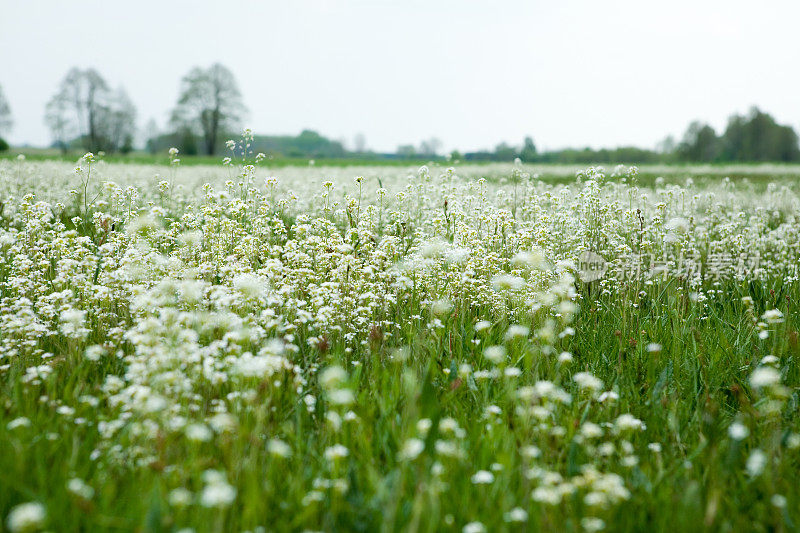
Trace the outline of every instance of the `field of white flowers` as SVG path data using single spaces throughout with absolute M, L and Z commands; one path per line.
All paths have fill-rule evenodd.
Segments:
M 88 153 L 76 166 L 53 162 L 0 161 L 0 517 L 8 531 L 520 531 L 792 531 L 800 528 L 800 366 L 800 181 L 778 166 L 770 178 L 730 178 L 693 169 L 545 169 L 514 165 L 268 169 L 262 157 L 236 158 L 217 167 L 181 167 L 175 152 L 163 167 L 108 165 Z

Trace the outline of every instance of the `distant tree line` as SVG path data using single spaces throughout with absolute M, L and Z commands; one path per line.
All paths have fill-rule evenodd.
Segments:
M 725 130 L 718 134 L 711 125 L 697 121 L 690 123 L 680 142 L 669 136 L 655 148 L 621 147 L 610 149 L 567 149 L 539 152 L 532 138 L 527 136 L 519 146 L 500 142 L 493 150 L 466 152 L 453 151 L 445 157 L 452 161 L 521 161 L 534 163 L 590 164 L 597 163 L 746 162 L 800 162 L 800 147 L 797 134 L 791 126 L 778 124 L 772 116 L 754 107 L 745 115 L 734 114 L 729 119 Z M 96 69 L 75 67 L 68 71 L 46 106 L 45 121 L 51 132 L 54 146 L 65 152 L 74 149 L 126 153 L 137 147 L 137 110 L 123 87 L 113 89 Z M 233 73 L 218 62 L 206 68 L 194 67 L 182 78 L 178 99 L 170 114 L 166 131 L 160 131 L 154 120 L 150 120 L 142 133 L 146 150 L 152 153 L 162 153 L 175 145 L 185 155 L 216 155 L 225 151 L 225 140 L 238 135 L 247 110 Z M 376 153 L 367 149 L 364 134 L 356 134 L 352 152 L 341 141 L 329 139 L 314 131 L 304 130 L 298 135 L 269 136 L 256 134 L 251 145 L 252 152 L 285 157 L 431 160 L 446 158 L 440 153 L 443 143 L 434 136 L 418 144 L 400 145 L 394 153 Z M 7 150 L 9 145 L 1 138 L 14 126 L 10 107 L 0 86 L 0 151 Z
M 791 126 L 777 124 L 772 116 L 754 107 L 746 116 L 734 115 L 730 117 L 725 131 L 719 136 L 711 126 L 697 121 L 690 124 L 682 140 L 669 155 L 680 161 L 707 162 L 753 162 L 766 161 L 789 162 L 800 161 L 800 148 L 798 144 L 798 136 Z
M 250 144 L 251 156 L 260 153 L 270 156 L 323 158 L 343 158 L 354 154 L 345 149 L 342 142 L 331 140 L 314 131 L 305 130 L 296 136 L 277 136 L 255 135 Z M 180 131 L 160 134 L 152 137 L 147 141 L 146 149 L 152 154 L 163 153 L 171 147 L 178 147 L 182 154 L 189 155 L 196 155 L 202 152 L 200 147 L 193 136 Z M 219 145 L 215 151 L 223 152 L 225 148 Z M 369 157 L 371 153 L 365 153 L 363 157 Z
M 3 135 L 11 131 L 13 124 L 13 120 L 9 104 L 5 97 L 2 87 L 0 85 L 0 152 L 8 150 L 9 146 L 7 142 L 3 139 Z
M 567 149 L 537 153 L 532 141 L 527 137 L 523 146 L 513 147 L 503 143 L 497 146 L 494 151 L 475 152 L 451 155 L 471 161 L 508 161 L 518 158 L 526 162 L 577 164 L 610 163 L 634 163 L 638 164 L 684 162 L 800 162 L 800 148 L 797 134 L 791 126 L 778 124 L 772 116 L 754 107 L 745 116 L 736 114 L 730 117 L 725 131 L 719 136 L 710 125 L 695 121 L 689 125 L 680 144 L 669 136 L 654 150 L 632 147 L 622 147 L 610 149 Z

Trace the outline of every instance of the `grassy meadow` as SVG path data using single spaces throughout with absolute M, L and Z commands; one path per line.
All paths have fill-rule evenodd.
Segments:
M 456 531 L 795 531 L 800 529 L 800 364 L 800 167 L 778 165 L 581 168 L 519 165 L 277 166 L 258 156 L 223 163 L 187 165 L 175 153 L 145 162 L 104 161 L 90 154 L 76 161 L 0 159 L 0 528 L 11 531 Z

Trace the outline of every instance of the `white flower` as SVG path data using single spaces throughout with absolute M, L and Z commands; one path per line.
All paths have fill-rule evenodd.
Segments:
M 238 290 L 241 294 L 247 298 L 251 298 L 256 299 L 265 295 L 268 287 L 268 285 L 257 276 L 250 274 L 239 274 L 233 278 L 232 283 L 234 288 Z
M 506 359 L 506 350 L 503 346 L 495 345 L 494 346 L 490 346 L 485 349 L 483 354 L 485 358 L 495 364 L 498 364 L 502 362 Z
M 485 526 L 480 522 L 475 521 L 466 524 L 461 531 L 464 533 L 484 533 L 487 531 Z
M 425 448 L 425 444 L 421 439 L 415 438 L 411 438 L 406 440 L 400 452 L 400 458 L 407 460 L 412 460 L 416 459 Z
M 617 392 L 613 391 L 605 391 L 599 395 L 598 400 L 601 403 L 608 401 L 612 402 L 618 400 L 619 396 Z
M 447 299 L 441 299 L 434 301 L 431 305 L 431 310 L 433 314 L 439 316 L 443 316 L 449 313 L 453 308 L 453 304 Z
M 471 482 L 474 484 L 489 484 L 494 482 L 494 476 L 491 472 L 484 470 L 478 470 L 471 478 Z
M 787 500 L 785 496 L 778 494 L 774 494 L 771 498 L 771 504 L 775 507 L 781 509 L 785 508 L 787 504 Z
M 203 489 L 200 495 L 200 503 L 203 507 L 212 508 L 219 508 L 226 507 L 233 503 L 237 493 L 235 488 L 223 480 L 217 480 L 206 485 Z
M 598 425 L 592 422 L 587 421 L 582 425 L 580 430 L 581 434 L 586 438 L 597 438 L 602 436 L 603 432 L 602 428 Z
M 200 442 L 206 442 L 212 439 L 213 434 L 210 428 L 204 424 L 194 423 L 187 426 L 185 430 L 186 437 L 191 441 Z
M 291 448 L 288 444 L 281 440 L 276 438 L 274 438 L 267 442 L 267 450 L 274 455 L 282 457 L 289 457 L 292 452 Z
M 532 251 L 521 251 L 514 255 L 512 259 L 512 263 L 514 266 L 531 269 L 545 270 L 548 266 L 547 261 L 541 251 L 537 249 Z
M 585 390 L 596 391 L 600 390 L 603 386 L 602 380 L 587 372 L 580 372 L 573 375 L 573 380 L 581 389 Z
M 634 417 L 630 413 L 626 413 L 621 415 L 616 419 L 614 423 L 615 427 L 618 431 L 635 430 L 640 429 L 645 429 L 645 426 L 642 421 Z
M 347 389 L 336 389 L 328 393 L 328 399 L 332 405 L 340 406 L 344 406 L 352 404 L 355 400 L 354 394 L 351 390 Z
M 186 507 L 191 504 L 192 500 L 192 493 L 188 490 L 184 488 L 180 487 L 174 489 L 169 493 L 168 498 L 169 503 L 174 507 Z
M 88 334 L 88 330 L 83 327 L 85 320 L 86 312 L 82 310 L 72 308 L 62 311 L 59 318 L 61 323 L 60 329 L 63 334 L 68 337 L 82 338 Z
M 508 512 L 504 514 L 504 521 L 513 523 L 520 522 L 526 522 L 528 519 L 528 513 L 523 509 L 519 507 L 515 507 Z
M 779 362 L 779 358 L 773 355 L 765 355 L 761 360 L 761 364 L 764 365 L 777 365 Z
M 46 511 L 44 506 L 38 502 L 28 502 L 15 506 L 9 513 L 6 520 L 6 524 L 9 530 L 13 533 L 33 531 L 43 527 L 46 517 Z
M 331 390 L 340 386 L 347 378 L 347 374 L 343 368 L 339 366 L 329 366 L 320 374 L 319 381 L 321 386 L 327 390 Z
M 745 425 L 738 421 L 735 421 L 729 426 L 728 431 L 729 436 L 734 440 L 740 441 L 746 438 L 750 434 L 749 429 Z
M 682 234 L 688 232 L 689 228 L 689 221 L 686 219 L 681 217 L 677 217 L 669 220 L 665 226 L 666 229 L 674 232 L 675 233 Z
M 775 385 L 780 382 L 780 375 L 779 371 L 772 367 L 766 366 L 762 366 L 754 370 L 750 377 L 750 383 L 753 388 L 759 389 Z
M 481 320 L 475 324 L 475 331 L 478 332 L 482 332 L 486 330 L 491 327 L 491 323 L 490 322 L 485 320 Z
M 527 337 L 530 331 L 528 327 L 516 324 L 509 326 L 509 327 L 504 336 L 506 340 L 514 340 L 519 338 L 523 338 Z
M 783 314 L 780 310 L 776 309 L 772 309 L 765 312 L 762 317 L 765 321 L 771 324 L 774 324 L 783 322 Z
M 10 421 L 6 426 L 9 431 L 12 431 L 18 428 L 25 427 L 30 427 L 31 423 L 29 419 L 25 417 L 19 417 Z
M 592 533 L 600 531 L 605 528 L 605 523 L 602 519 L 594 517 L 586 517 L 581 520 L 581 525 L 586 532 Z
M 746 463 L 746 470 L 749 476 L 753 477 L 757 477 L 761 475 L 767 463 L 767 455 L 761 450 L 756 448 L 751 453 Z
M 78 478 L 73 478 L 68 481 L 67 486 L 68 491 L 78 497 L 85 500 L 90 500 L 94 495 L 94 490 L 91 486 L 87 484 L 82 480 Z
M 491 280 L 492 285 L 496 291 L 509 290 L 514 291 L 519 290 L 525 287 L 525 280 L 518 276 L 503 273 L 494 275 Z
M 349 454 L 349 450 L 344 446 L 340 444 L 337 444 L 327 448 L 324 452 L 325 458 L 330 461 L 334 461 L 341 458 L 347 457 Z

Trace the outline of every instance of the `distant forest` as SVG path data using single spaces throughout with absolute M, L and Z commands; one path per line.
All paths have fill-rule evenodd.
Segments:
M 454 151 L 448 154 L 439 153 L 440 142 L 434 138 L 424 142 L 419 146 L 401 145 L 394 153 L 379 153 L 364 149 L 348 151 L 342 142 L 327 138 L 314 131 L 306 130 L 295 136 L 277 136 L 255 135 L 252 145 L 253 152 L 286 157 L 382 159 L 443 159 L 466 161 L 513 161 L 519 159 L 524 162 L 575 164 L 616 163 L 737 162 L 800 162 L 800 148 L 797 134 L 791 126 L 780 125 L 768 114 L 754 107 L 748 114 L 731 116 L 725 130 L 719 134 L 709 125 L 699 122 L 691 122 L 680 142 L 669 136 L 654 149 L 648 149 L 630 146 L 607 149 L 575 148 L 538 152 L 532 138 L 528 137 L 518 146 L 501 143 L 492 150 L 469 152 Z M 176 145 L 186 155 L 199 154 L 198 138 L 188 132 L 162 134 L 147 140 L 147 150 L 152 153 L 161 153 Z M 220 153 L 224 148 L 224 142 L 220 139 L 218 149 Z
M 125 154 L 141 148 L 153 154 L 164 153 L 171 147 L 177 147 L 183 155 L 225 155 L 227 139 L 238 136 L 247 110 L 233 73 L 223 65 L 214 64 L 207 68 L 195 67 L 182 78 L 179 97 L 170 115 L 166 131 L 160 130 L 151 118 L 143 130 L 137 130 L 137 109 L 123 87 L 113 89 L 96 69 L 71 68 L 45 108 L 45 121 L 52 134 L 52 146 L 66 153 L 78 150 Z M 264 153 L 267 157 L 378 160 L 513 161 L 574 164 L 614 163 L 733 162 L 800 162 L 800 148 L 797 134 L 791 126 L 778 124 L 772 116 L 754 107 L 745 115 L 731 115 L 724 131 L 718 133 L 712 126 L 697 121 L 690 124 L 681 140 L 668 137 L 653 149 L 629 146 L 607 149 L 573 148 L 539 152 L 531 136 L 518 145 L 503 143 L 485 151 L 443 153 L 440 139 L 431 138 L 416 145 L 405 143 L 389 154 L 369 150 L 364 135 L 358 135 L 349 148 L 344 141 L 331 139 L 311 130 L 304 130 L 298 135 L 255 135 L 251 145 L 253 154 Z M 11 108 L 0 87 L 0 136 L 13 128 Z M 9 150 L 8 144 L 0 137 L 0 151 Z

